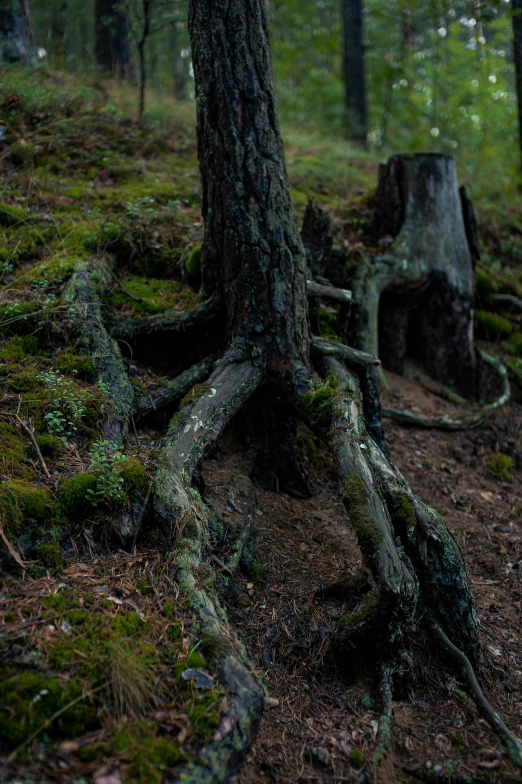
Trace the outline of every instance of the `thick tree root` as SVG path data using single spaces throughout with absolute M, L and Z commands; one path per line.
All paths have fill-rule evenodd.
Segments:
M 244 661 L 246 655 L 227 627 L 225 614 L 213 592 L 198 586 L 197 576 L 206 565 L 208 550 L 208 522 L 210 513 L 197 491 L 190 486 L 195 469 L 209 447 L 214 443 L 230 420 L 255 390 L 263 374 L 250 361 L 241 361 L 241 357 L 229 354 L 218 364 L 208 380 L 208 388 L 202 396 L 185 406 L 177 421 L 173 423 L 166 436 L 156 483 L 155 500 L 156 513 L 164 528 L 178 534 L 173 555 L 178 585 L 189 600 L 201 624 L 205 654 L 213 659 L 219 679 L 227 695 L 227 708 L 212 742 L 202 749 L 198 763 L 180 767 L 172 780 L 193 784 L 229 781 L 236 772 L 252 740 L 263 710 L 264 700 L 263 688 Z
M 333 287 L 321 284 L 315 281 L 307 280 L 307 293 L 308 297 L 314 297 L 339 302 L 345 305 L 352 301 L 352 293 L 350 290 Z
M 204 359 L 187 370 L 174 379 L 168 382 L 166 386 L 151 394 L 140 397 L 136 402 L 135 420 L 139 421 L 156 411 L 180 401 L 194 386 L 206 380 L 211 371 L 216 357 L 210 356 Z
M 397 548 L 391 518 L 385 501 L 375 480 L 371 462 L 370 438 L 367 434 L 360 399 L 360 391 L 357 381 L 337 360 L 327 356 L 324 360 L 323 371 L 334 376 L 338 383 L 339 395 L 333 399 L 330 438 L 337 470 L 343 485 L 342 496 L 362 552 L 364 564 L 372 573 L 377 590 L 370 592 L 362 607 L 340 622 L 340 643 L 348 648 L 356 647 L 363 637 L 373 637 L 376 648 L 386 649 L 395 648 L 402 644 L 416 608 L 418 592 L 418 582 L 408 557 Z
M 448 637 L 437 620 L 432 613 L 427 613 L 427 621 L 430 629 L 444 651 L 454 661 L 461 672 L 463 680 L 474 699 L 480 713 L 488 722 L 505 746 L 513 763 L 518 769 L 522 771 L 522 743 L 511 731 L 488 702 L 479 684 L 472 666 L 464 652 L 454 645 Z
M 507 370 L 505 366 L 495 356 L 480 352 L 482 361 L 494 368 L 502 381 L 502 392 L 495 401 L 482 407 L 481 412 L 462 418 L 440 417 L 431 418 L 391 408 L 382 408 L 382 417 L 390 418 L 406 424 L 424 428 L 432 428 L 450 430 L 459 430 L 472 428 L 480 424 L 495 411 L 503 406 L 509 401 L 511 393 Z
M 142 317 L 127 317 L 113 318 L 109 324 L 111 333 L 115 338 L 124 339 L 131 339 L 143 334 L 152 333 L 178 331 L 185 330 L 197 325 L 201 325 L 209 322 L 216 317 L 219 311 L 220 299 L 216 296 L 207 300 L 197 307 L 185 310 L 168 311 L 158 315 Z
M 89 266 L 83 263 L 79 264 L 64 293 L 63 300 L 76 324 L 78 330 L 95 365 L 97 376 L 107 391 L 110 403 L 104 424 L 104 437 L 119 446 L 123 445 L 126 437 L 129 418 L 132 412 L 134 396 L 133 388 L 129 381 L 119 349 L 116 343 L 106 330 L 101 313 L 101 301 L 97 289 L 108 287 L 111 277 L 108 266 L 104 261 L 99 259 L 90 261 Z
M 356 366 L 380 366 L 380 361 L 377 357 L 342 344 L 335 343 L 324 339 L 316 337 L 312 339 L 312 349 L 321 356 L 329 356 L 341 358 L 351 365 Z

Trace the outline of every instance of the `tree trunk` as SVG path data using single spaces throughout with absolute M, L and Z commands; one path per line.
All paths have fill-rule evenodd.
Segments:
M 145 97 L 147 77 L 145 54 L 145 45 L 150 33 L 150 18 L 151 4 L 152 0 L 143 0 L 142 5 L 142 10 L 143 14 L 142 21 L 142 33 L 137 45 L 138 51 L 139 73 L 139 88 L 138 111 L 138 117 L 140 121 L 143 119 L 145 106 Z
M 367 115 L 363 33 L 363 7 L 362 0 L 342 0 L 343 25 L 344 33 L 344 72 L 346 107 L 348 112 L 348 138 L 352 141 L 366 143 L 367 135 Z
M 52 9 L 48 37 L 48 50 L 51 61 L 55 67 L 62 68 L 65 66 L 67 53 L 66 48 L 67 10 L 67 4 L 66 0 L 61 0 L 61 2 L 55 4 Z
M 29 0 L 0 0 L 0 60 L 7 62 L 13 62 L 21 60 L 28 60 L 34 58 L 34 46 L 32 26 L 29 4 Z
M 95 56 L 97 64 L 106 74 L 123 79 L 132 77 L 132 60 L 129 42 L 129 22 L 126 10 L 120 0 L 96 0 L 95 7 Z
M 516 85 L 518 105 L 519 141 L 520 157 L 520 166 L 522 174 L 522 0 L 512 0 L 513 47 L 513 54 L 515 67 Z
M 455 160 L 442 155 L 395 155 L 381 170 L 376 202 L 375 230 L 387 241 L 393 240 L 386 255 L 377 258 L 372 266 L 359 269 L 354 282 L 355 299 L 359 304 L 356 328 L 358 348 L 377 354 L 388 369 L 401 374 L 407 353 L 419 361 L 434 378 L 454 387 L 458 393 L 473 399 L 476 391 L 476 360 L 473 343 L 473 259 L 468 237 L 473 235 L 471 205 L 466 198 L 464 210 L 458 187 Z
M 205 230 L 202 264 L 203 285 L 207 292 L 218 291 L 225 303 L 228 344 L 240 348 L 279 376 L 309 366 L 305 257 L 290 197 L 274 97 L 267 21 L 263 4 L 258 0 L 230 0 L 226 12 L 210 0 L 189 3 L 189 27 L 191 32 L 198 115 L 198 147 L 202 184 L 202 206 Z

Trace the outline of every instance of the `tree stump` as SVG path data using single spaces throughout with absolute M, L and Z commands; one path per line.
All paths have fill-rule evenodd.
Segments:
M 352 286 L 356 302 L 364 304 L 358 308 L 355 329 L 358 348 L 378 355 L 385 368 L 400 374 L 407 355 L 415 359 L 435 378 L 471 400 L 476 396 L 477 363 L 473 341 L 473 263 L 477 255 L 472 207 L 464 192 L 459 192 L 455 162 L 451 157 L 435 154 L 396 155 L 380 167 L 374 226 L 381 247 L 388 245 L 386 253 L 358 269 Z

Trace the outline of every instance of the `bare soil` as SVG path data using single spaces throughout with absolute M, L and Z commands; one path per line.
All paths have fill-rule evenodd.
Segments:
M 253 523 L 257 560 L 265 566 L 265 578 L 256 584 L 238 574 L 227 592 L 230 621 L 267 688 L 270 700 L 257 737 L 236 784 L 356 781 L 359 775 L 349 760 L 353 748 L 369 759 L 375 743 L 380 708 L 371 651 L 362 652 L 359 661 L 336 661 L 334 640 L 336 621 L 347 609 L 340 601 L 322 599 L 322 587 L 358 572 L 361 558 L 339 495 L 327 449 L 303 429 L 301 443 L 310 473 L 313 495 L 307 502 L 255 486 L 258 501 Z M 481 623 L 481 651 L 478 675 L 487 697 L 518 735 L 522 733 L 522 560 L 521 447 L 522 405 L 514 401 L 477 429 L 458 432 L 414 429 L 386 420 L 386 433 L 393 459 L 415 491 L 443 514 L 464 555 Z M 520 781 L 500 743 L 477 711 L 450 668 L 438 657 L 435 646 L 419 627 L 413 628 L 410 643 L 414 663 L 410 678 L 394 702 L 392 746 L 374 780 L 384 784 L 423 781 L 506 783 Z M 244 525 L 240 500 L 248 483 L 246 458 L 232 429 L 202 469 L 209 499 L 230 524 Z M 425 378 L 411 365 L 403 377 L 389 375 L 388 405 L 428 414 L 462 415 L 464 409 L 427 390 Z M 514 457 L 513 482 L 499 480 L 487 466 L 495 451 Z

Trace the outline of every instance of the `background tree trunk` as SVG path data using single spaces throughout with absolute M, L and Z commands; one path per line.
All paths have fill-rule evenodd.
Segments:
M 29 4 L 29 0 L 0 0 L 0 59 L 5 62 L 12 62 L 34 58 L 34 47 L 32 25 Z
M 520 167 L 522 175 L 522 0 L 512 0 L 513 47 L 513 53 L 515 68 L 516 84 L 518 107 L 519 139 L 520 159 Z
M 348 111 L 348 138 L 353 141 L 366 143 L 367 134 L 367 115 L 363 33 L 363 7 L 362 0 L 342 0 L 344 39 L 344 72 L 346 107 Z
M 95 57 L 98 66 L 108 74 L 124 79 L 132 76 L 131 55 L 129 41 L 129 23 L 126 11 L 121 0 L 96 0 L 95 11 Z

